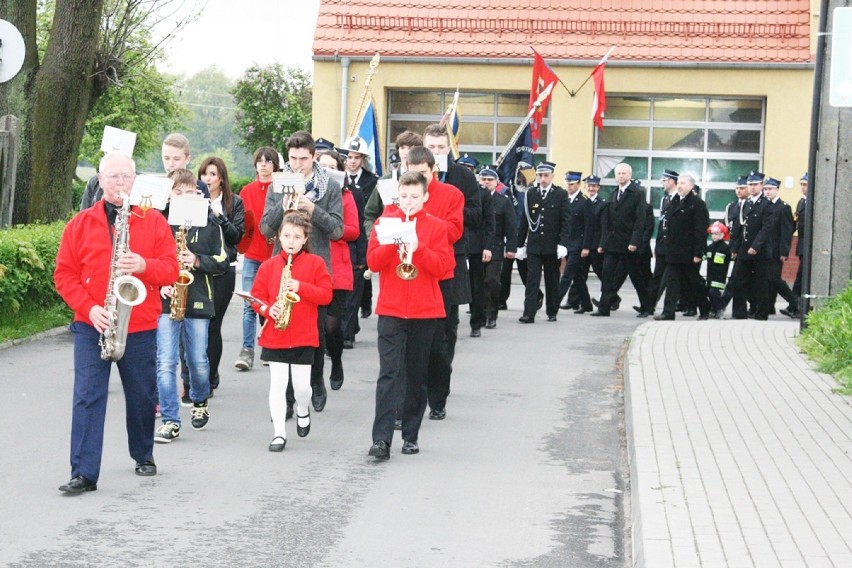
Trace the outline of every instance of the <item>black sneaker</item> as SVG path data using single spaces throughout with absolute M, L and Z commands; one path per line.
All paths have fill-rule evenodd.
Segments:
M 387 443 L 383 441 L 378 441 L 373 444 L 369 450 L 368 455 L 377 459 L 378 460 L 388 460 L 390 457 L 390 449 Z
M 401 452 L 402 454 L 411 455 L 419 453 L 419 447 L 416 442 L 404 441 Z
M 444 410 L 437 410 L 433 409 L 430 411 L 429 418 L 431 420 L 444 420 L 446 416 L 446 411 Z
M 201 430 L 205 428 L 208 422 L 209 418 L 208 404 L 206 400 L 203 402 L 197 403 L 193 403 L 192 413 L 192 418 L 191 423 L 194 430 Z
M 186 407 L 192 407 L 193 404 L 189 394 L 189 387 L 185 388 L 181 397 L 181 406 Z
M 160 443 L 169 443 L 180 436 L 180 424 L 175 422 L 165 422 L 156 429 L 154 437 L 154 441 Z

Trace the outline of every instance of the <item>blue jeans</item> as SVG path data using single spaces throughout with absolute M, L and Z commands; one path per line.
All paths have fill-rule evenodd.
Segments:
M 184 338 L 185 354 L 190 376 L 190 397 L 193 402 L 204 402 L 209 396 L 209 361 L 207 355 L 207 346 L 209 319 L 187 318 L 180 322 L 171 320 L 167 312 L 159 316 L 157 332 L 157 386 L 159 391 L 160 409 L 163 422 L 180 422 L 179 412 L 180 402 L 177 387 L 177 366 L 179 362 L 179 333 Z
M 254 349 L 256 340 L 257 315 L 248 302 L 244 302 L 242 326 L 243 342 L 243 348 L 248 349 Z M 251 291 L 257 272 L 261 262 L 256 261 L 244 257 L 242 271 L 242 290 L 247 292 Z
M 74 382 L 70 458 L 71 476 L 81 475 L 94 482 L 98 481 L 100 471 L 109 380 L 112 362 L 101 360 L 98 342 L 100 335 L 91 325 L 75 321 L 70 327 L 74 335 Z M 156 367 L 156 332 L 152 330 L 128 334 L 125 355 L 117 364 L 124 392 L 126 409 L 126 426 L 130 456 L 138 463 L 152 459 L 156 398 L 156 385 L 153 379 Z

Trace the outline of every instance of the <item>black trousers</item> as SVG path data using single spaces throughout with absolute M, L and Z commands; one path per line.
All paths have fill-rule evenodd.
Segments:
M 643 270 L 642 261 L 647 262 L 647 257 L 633 253 L 617 253 L 605 252 L 602 272 L 601 297 L 599 307 L 600 313 L 609 314 L 613 303 L 618 296 L 618 292 L 628 276 L 638 295 L 641 308 L 647 310 L 648 302 L 648 285 L 646 271 Z
M 540 292 L 540 285 L 543 271 L 545 290 L 545 307 L 547 316 L 554 316 L 558 314 L 559 308 L 559 269 L 560 261 L 555 254 L 540 254 L 530 253 L 527 259 L 527 271 L 525 287 L 524 316 L 534 318 L 538 309 L 538 300 Z
M 372 298 L 373 294 L 372 285 L 372 280 L 365 280 L 363 285 L 363 289 L 360 298 L 360 308 L 367 311 L 372 312 Z
M 379 315 L 377 326 L 380 366 L 376 389 L 376 407 L 372 433 L 373 442 L 383 441 L 391 446 L 398 405 L 402 402 L 402 440 L 417 442 L 427 400 L 427 371 L 430 354 L 430 345 L 440 324 L 437 319 L 405 319 Z
M 444 306 L 447 318 L 437 319 L 432 339 L 428 341 L 429 347 L 427 391 L 429 407 L 434 410 L 444 410 L 450 391 L 450 382 L 459 320 L 458 315 L 458 305 L 449 304 L 452 283 L 448 280 L 442 280 L 440 284 L 444 302 Z
M 504 258 L 502 262 L 500 281 L 501 286 L 499 300 L 500 305 L 506 304 L 511 294 L 511 289 L 512 273 L 516 260 Z
M 559 284 L 559 304 L 570 289 L 573 297 L 569 297 L 569 304 L 578 304 L 584 309 L 590 311 L 592 310 L 591 298 L 588 290 L 587 282 L 589 266 L 588 258 L 583 258 L 580 251 L 573 251 L 568 253 L 564 269 Z
M 706 295 L 706 288 L 699 272 L 700 264 L 676 264 L 668 263 L 663 278 L 666 291 L 663 310 L 663 316 L 674 317 L 678 302 L 682 300 L 687 304 L 697 306 L 701 316 L 707 316 L 710 309 L 709 301 Z
M 768 315 L 769 280 L 770 272 L 769 260 L 747 258 L 748 255 L 738 255 L 729 283 L 733 299 L 732 315 L 736 319 L 746 319 L 748 312 L 747 303 L 750 299 L 753 303 L 755 319 L 766 319 Z
M 363 277 L 365 268 L 353 269 L 353 289 L 348 299 L 342 320 L 343 337 L 345 340 L 354 341 L 356 335 L 360 332 L 359 313 L 363 293 L 367 282 Z
M 798 303 L 798 298 L 783 279 L 782 274 L 784 261 L 780 259 L 774 259 L 770 261 L 770 277 L 768 307 L 770 312 L 774 312 L 775 304 L 777 300 L 777 296 L 780 295 L 787 301 L 789 306 L 797 307 Z
M 224 318 L 233 295 L 235 287 L 236 275 L 235 267 L 230 267 L 226 273 L 212 278 L 215 317 L 210 320 L 208 335 L 208 356 L 210 367 L 210 380 L 211 388 L 216 388 L 219 383 L 219 366 L 222 354 L 222 339 L 221 330 Z
M 663 276 L 666 269 L 666 254 L 656 254 L 656 260 L 653 271 L 650 278 L 648 288 L 648 301 L 650 305 L 651 311 L 654 311 L 665 290 L 665 285 L 663 281 Z
M 485 288 L 484 292 L 485 300 L 485 306 L 484 310 L 486 319 L 491 319 L 496 320 L 501 299 L 502 286 L 501 279 L 503 271 L 503 265 L 512 262 L 507 259 L 505 263 L 501 258 L 493 257 L 491 261 L 485 264 Z M 471 319 L 473 326 L 473 308 Z
M 467 255 L 468 266 L 470 282 L 471 300 L 470 305 L 470 325 L 472 329 L 478 329 L 485 325 L 485 263 L 482 262 L 482 252 Z

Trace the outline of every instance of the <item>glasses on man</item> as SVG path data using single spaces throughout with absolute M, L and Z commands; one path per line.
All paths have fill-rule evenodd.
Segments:
M 105 179 L 111 182 L 124 181 L 128 181 L 132 180 L 135 176 L 135 174 L 129 173 L 110 173 L 104 175 Z

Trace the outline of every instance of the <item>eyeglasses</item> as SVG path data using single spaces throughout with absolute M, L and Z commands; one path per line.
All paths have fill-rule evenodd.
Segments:
M 135 176 L 135 174 L 123 173 L 111 173 L 109 174 L 105 174 L 104 177 L 107 180 L 111 182 L 116 182 L 120 180 L 123 181 L 128 181 L 132 180 Z

